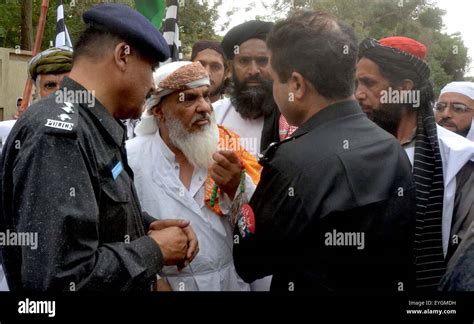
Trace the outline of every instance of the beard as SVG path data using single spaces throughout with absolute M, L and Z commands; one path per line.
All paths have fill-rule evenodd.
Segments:
M 401 120 L 403 105 L 397 104 L 381 104 L 377 109 L 373 109 L 370 113 L 367 113 L 368 118 L 370 119 L 380 127 L 389 133 L 396 137 L 398 128 Z
M 213 114 L 205 113 L 195 115 L 192 120 L 192 124 L 198 120 L 205 118 L 209 120 L 209 124 L 203 126 L 198 130 L 190 133 L 185 127 L 182 122 L 171 113 L 165 113 L 165 124 L 169 133 L 169 138 L 172 144 L 183 153 L 187 160 L 196 168 L 208 168 L 213 161 L 212 156 L 217 150 L 219 137 L 218 129 L 215 118 Z
M 214 97 L 214 96 L 223 94 L 225 91 L 226 85 L 226 81 L 225 76 L 222 80 L 222 81 L 219 86 L 212 90 L 211 89 L 214 85 L 214 84 L 211 80 L 211 84 L 210 90 L 209 97 Z
M 259 76 L 246 78 L 243 82 L 239 81 L 234 71 L 232 78 L 233 85 L 231 93 L 231 101 L 238 113 L 245 119 L 256 119 L 270 114 L 276 108 L 276 104 L 273 98 L 272 85 L 272 81 Z M 261 86 L 250 86 L 246 85 L 251 81 L 256 82 L 260 82 Z
M 461 136 L 466 138 L 469 133 L 471 129 L 471 125 L 470 124 L 467 128 L 463 129 L 459 129 L 456 133 Z
M 471 124 L 469 124 L 467 128 L 463 129 L 461 129 L 448 118 L 443 118 L 437 122 L 437 124 L 454 132 L 459 135 L 465 137 L 467 136 L 470 130 L 471 126 Z

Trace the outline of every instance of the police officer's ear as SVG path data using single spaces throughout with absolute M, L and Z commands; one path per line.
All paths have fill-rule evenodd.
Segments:
M 130 45 L 124 42 L 120 42 L 115 46 L 114 51 L 114 56 L 115 62 L 119 68 L 123 71 L 125 71 L 127 63 L 128 63 L 130 55 L 131 55 L 131 50 Z

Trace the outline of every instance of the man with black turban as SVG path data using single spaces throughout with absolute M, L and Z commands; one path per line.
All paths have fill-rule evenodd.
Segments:
M 427 50 L 423 44 L 406 37 L 391 37 L 379 40 L 367 39 L 360 44 L 356 76 L 357 83 L 356 96 L 368 117 L 398 139 L 405 150 L 413 166 L 413 174 L 416 185 L 417 215 L 416 219 L 414 256 L 416 264 L 416 286 L 420 289 L 436 289 L 446 269 L 446 263 L 461 241 L 465 238 L 467 230 L 473 219 L 472 189 L 474 185 L 472 174 L 474 167 L 474 147 L 471 142 L 436 125 L 433 112 L 434 95 L 430 75 L 430 69 L 425 61 Z
M 269 71 L 269 55 L 265 40 L 274 23 L 252 20 L 232 28 L 225 36 L 222 42 L 222 46 L 227 57 L 232 77 L 230 97 L 216 102 L 214 106 L 217 122 L 227 127 L 241 136 L 241 145 L 255 156 L 265 150 L 270 143 L 279 141 L 279 122 L 280 114 L 273 98 L 272 89 L 272 81 Z

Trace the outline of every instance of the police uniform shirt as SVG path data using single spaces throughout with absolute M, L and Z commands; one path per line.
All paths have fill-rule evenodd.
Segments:
M 1 199 L 3 216 L 0 221 L 2 232 L 37 233 L 38 244 L 36 250 L 26 246 L 5 246 L 2 251 L 5 272 L 11 290 L 59 291 L 72 290 L 149 290 L 151 280 L 163 264 L 160 248 L 146 233 L 152 216 L 143 217 L 133 184 L 133 174 L 127 163 L 124 145 L 125 134 L 123 127 L 96 98 L 94 107 L 86 103 L 74 104 L 63 101 L 54 94 L 30 107 L 17 122 L 8 139 L 1 165 L 3 178 Z M 71 79 L 65 78 L 61 91 L 86 91 L 83 87 Z
M 411 172 L 411 165 L 403 150 L 395 139 L 368 119 L 354 100 L 333 104 L 311 118 L 294 133 L 292 137 L 269 147 L 261 161 L 264 167 L 260 181 L 250 203 L 255 215 L 255 233 L 243 237 L 238 222 L 234 233 L 240 237 L 234 241 L 234 260 L 238 274 L 247 282 L 273 274 L 271 290 L 300 292 L 355 291 L 373 291 L 380 290 L 396 292 L 399 287 L 406 291 L 411 284 L 413 227 L 415 190 Z

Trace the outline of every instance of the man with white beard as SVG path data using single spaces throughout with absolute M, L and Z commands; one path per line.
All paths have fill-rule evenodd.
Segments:
M 226 291 L 249 290 L 249 286 L 240 279 L 236 272 L 232 257 L 233 235 L 233 224 L 242 204 L 249 200 L 259 179 L 260 167 L 254 157 L 239 146 L 237 135 L 216 124 L 209 96 L 209 77 L 203 66 L 198 62 L 173 62 L 159 68 L 154 74 L 155 91 L 147 101 L 142 119 L 136 129 L 137 137 L 127 142 L 127 151 L 129 163 L 135 174 L 134 181 L 143 210 L 157 218 L 175 217 L 190 220 L 198 238 L 200 246 L 200 252 L 190 265 L 181 271 L 174 267 L 163 267 L 158 286 L 158 290 L 191 291 Z M 225 150 L 217 151 L 218 146 Z

